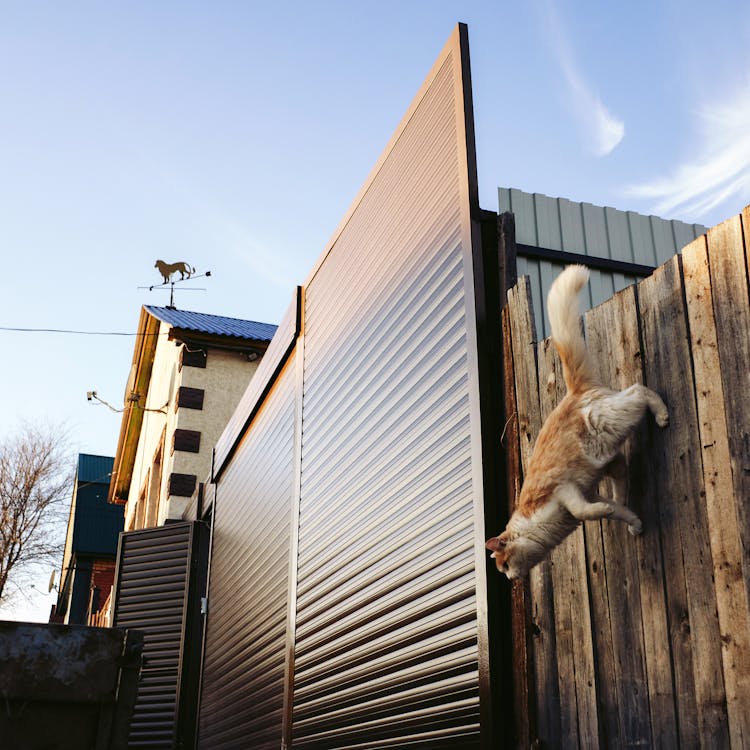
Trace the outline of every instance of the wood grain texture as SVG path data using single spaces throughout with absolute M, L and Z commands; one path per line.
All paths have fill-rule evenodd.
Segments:
M 652 740 L 647 661 L 640 587 L 639 540 L 635 539 L 621 523 L 602 521 L 585 527 L 594 614 L 597 658 L 599 673 L 600 699 L 603 705 L 602 718 L 611 746 L 650 745 Z M 632 285 L 586 314 L 587 348 L 597 364 L 602 383 L 618 391 L 642 380 L 638 322 L 635 289 Z M 641 427 L 627 443 L 624 452 L 630 472 L 634 452 L 642 450 L 647 439 L 647 431 Z M 658 552 L 658 525 L 644 526 L 647 543 L 656 543 Z M 642 498 L 628 500 L 634 510 L 642 516 Z M 610 482 L 604 481 L 600 490 L 603 495 L 613 497 Z M 671 717 L 661 715 L 653 718 L 660 724 Z M 664 674 L 668 681 L 671 673 L 668 661 Z M 666 633 L 666 615 L 661 632 Z
M 532 569 L 528 581 L 531 604 L 531 626 L 534 634 L 531 649 L 533 668 L 538 738 L 560 737 L 560 703 L 555 635 L 555 617 L 550 564 L 548 560 Z M 522 277 L 517 285 L 507 293 L 514 364 L 517 422 L 522 472 L 527 469 L 533 450 L 533 445 L 542 423 L 539 401 L 539 391 L 536 361 L 536 336 L 528 277 Z M 516 483 L 520 489 L 522 474 Z
M 558 660 L 558 676 L 561 716 L 561 739 L 563 747 L 599 748 L 598 714 L 596 702 L 596 681 L 586 569 L 586 555 L 583 528 L 579 527 L 550 554 L 549 562 L 556 619 L 555 626 Z M 538 344 L 538 361 L 541 416 L 544 421 L 566 393 L 561 363 L 550 338 Z
M 651 429 L 653 468 L 652 473 L 659 499 L 663 552 L 681 743 L 683 747 L 726 747 L 728 743 L 727 713 L 722 674 L 720 635 L 713 583 L 707 514 L 705 506 L 696 410 L 679 257 L 675 257 L 638 286 L 641 312 L 646 384 L 662 395 L 670 410 L 670 425 L 666 430 Z
M 740 748 L 750 741 L 750 615 L 747 592 L 743 578 L 741 529 L 738 521 L 739 497 L 734 498 L 724 389 L 718 350 L 718 341 L 706 238 L 701 237 L 683 250 L 683 266 L 695 377 L 695 386 L 702 454 L 706 506 L 710 527 L 710 539 L 717 606 L 721 635 L 724 679 L 732 747 Z M 719 263 L 732 253 L 732 235 L 711 235 L 712 250 Z
M 750 206 L 743 211 L 741 218 L 735 217 L 711 229 L 707 236 L 713 307 L 716 321 L 717 344 L 727 420 L 731 470 L 735 498 L 745 500 L 736 504 L 743 550 L 742 565 L 748 599 L 750 599 L 750 505 L 747 501 L 750 496 L 750 305 L 748 298 L 748 270 L 747 247 L 750 234 Z
M 524 748 L 530 747 L 532 738 L 537 736 L 535 683 L 532 665 L 533 634 L 531 624 L 531 596 L 527 579 L 514 581 L 511 590 L 511 642 L 514 680 L 513 707 L 516 746 Z M 521 473 L 521 459 L 516 404 L 516 395 L 514 378 L 512 342 L 509 306 L 505 305 L 502 312 L 502 335 L 504 378 L 503 382 L 504 390 L 503 397 L 507 419 L 501 439 L 505 452 L 508 507 L 508 515 L 512 515 L 517 503 Z
M 522 470 L 526 471 L 533 452 L 533 444 L 541 426 L 541 417 L 539 409 L 539 392 L 536 363 L 536 331 L 534 322 L 529 281 L 528 277 L 522 277 L 514 288 L 508 291 L 508 301 L 511 311 L 510 317 L 512 344 L 514 354 L 516 405 L 522 464 Z

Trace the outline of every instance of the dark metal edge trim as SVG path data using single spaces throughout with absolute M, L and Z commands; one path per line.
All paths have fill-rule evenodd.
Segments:
M 651 275 L 656 267 L 612 259 L 588 255 L 521 244 L 516 245 L 518 256 L 569 264 L 582 264 L 592 269 L 612 272 L 635 276 L 646 277 Z

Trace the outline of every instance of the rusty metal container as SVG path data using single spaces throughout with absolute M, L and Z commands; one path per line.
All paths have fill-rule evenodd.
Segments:
M 0 621 L 0 745 L 6 750 L 116 750 L 126 747 L 130 719 L 132 714 L 140 671 L 143 636 L 139 631 L 129 630 Z

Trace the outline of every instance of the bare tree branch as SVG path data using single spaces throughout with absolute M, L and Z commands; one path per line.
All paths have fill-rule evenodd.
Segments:
M 6 602 L 11 592 L 8 587 L 19 589 L 26 566 L 56 561 L 62 551 L 61 524 L 64 520 L 67 496 L 71 492 L 73 471 L 65 431 L 54 426 L 42 427 L 25 423 L 16 433 L 0 438 L 0 604 Z

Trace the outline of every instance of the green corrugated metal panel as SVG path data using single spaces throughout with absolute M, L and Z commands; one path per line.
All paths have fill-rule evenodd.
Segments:
M 117 550 L 118 536 L 123 529 L 124 517 L 122 506 L 107 504 L 107 495 L 114 459 L 113 457 L 85 454 L 79 454 L 72 545 L 72 551 L 77 554 L 88 554 L 115 555 Z
M 107 488 L 95 484 L 80 488 L 77 494 L 72 549 L 76 554 L 109 555 L 116 555 L 119 533 L 124 529 L 124 514 L 122 505 L 107 504 Z
M 510 211 L 515 215 L 516 238 L 517 244 L 655 267 L 665 262 L 694 239 L 707 231 L 706 227 L 627 211 L 538 194 L 533 194 L 510 188 L 499 188 L 499 213 Z M 519 253 L 517 268 L 519 277 L 526 274 L 530 277 L 535 316 L 542 329 L 536 333 L 541 337 L 549 335 L 549 323 L 544 302 L 552 281 L 564 267 L 566 262 L 526 257 Z M 617 272 L 592 269 L 588 291 L 584 296 L 585 307 L 598 305 L 618 291 L 635 282 L 636 277 Z
M 659 218 L 592 204 L 575 202 L 562 198 L 554 198 L 538 193 L 528 193 L 512 188 L 499 188 L 499 212 L 514 212 L 516 224 L 516 240 L 520 244 L 656 266 L 662 264 L 696 237 L 708 231 L 704 226 Z
M 114 461 L 113 457 L 80 453 L 78 459 L 78 484 L 94 482 L 109 485 Z

